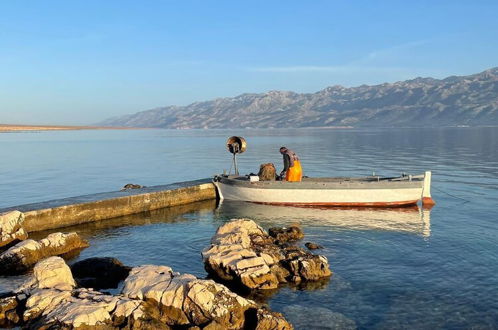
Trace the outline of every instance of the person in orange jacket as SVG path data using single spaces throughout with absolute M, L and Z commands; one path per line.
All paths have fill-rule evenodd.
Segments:
M 302 171 L 301 164 L 299 158 L 296 153 L 289 149 L 285 147 L 281 147 L 280 152 L 283 156 L 284 168 L 280 175 L 282 178 L 285 174 L 285 181 L 297 182 L 301 181 L 302 177 Z

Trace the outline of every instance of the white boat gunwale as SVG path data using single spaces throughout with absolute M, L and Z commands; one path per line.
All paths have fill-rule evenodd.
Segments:
M 258 181 L 250 182 L 248 176 L 232 176 L 223 175 L 214 177 L 213 181 L 224 184 L 249 188 L 264 189 L 293 189 L 297 190 L 302 189 L 340 190 L 347 189 L 409 189 L 423 187 L 424 183 L 423 176 L 404 180 L 399 180 L 399 178 L 394 178 L 394 180 L 390 178 L 382 179 L 371 179 L 370 177 L 362 178 L 330 178 L 326 177 L 322 178 L 305 178 L 300 182 L 276 181 Z

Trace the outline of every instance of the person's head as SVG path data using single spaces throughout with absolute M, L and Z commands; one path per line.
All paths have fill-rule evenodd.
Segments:
M 284 154 L 288 149 L 287 148 L 282 146 L 279 151 L 280 151 L 281 154 Z

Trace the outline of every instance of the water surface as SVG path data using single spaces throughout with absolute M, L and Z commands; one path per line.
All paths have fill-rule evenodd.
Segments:
M 298 329 L 315 328 L 436 328 L 451 329 L 468 328 L 489 329 L 498 327 L 498 231 L 497 227 L 498 185 L 498 128 L 450 128 L 444 129 L 310 130 L 174 131 L 164 130 L 124 131 L 79 131 L 0 134 L 1 161 L 0 166 L 0 207 L 97 192 L 116 190 L 127 183 L 154 185 L 207 177 L 230 167 L 230 156 L 223 147 L 226 137 L 235 134 L 246 137 L 249 145 L 246 153 L 240 156 L 240 168 L 244 173 L 257 172 L 260 163 L 273 162 L 281 169 L 281 160 L 277 149 L 283 144 L 300 154 L 306 175 L 319 176 L 365 175 L 374 172 L 386 175 L 396 175 L 402 172 L 417 174 L 429 169 L 433 171 L 433 196 L 437 204 L 430 212 L 414 209 L 392 210 L 316 210 L 235 203 L 224 203 L 218 207 L 212 202 L 205 202 L 71 228 L 89 239 L 91 246 L 70 262 L 93 256 L 114 256 L 129 265 L 166 264 L 181 272 L 188 272 L 200 277 L 206 276 L 200 254 L 219 225 L 233 217 L 251 217 L 265 228 L 299 222 L 306 233 L 305 241 L 312 241 L 325 246 L 320 252 L 327 256 L 334 274 L 330 281 L 311 287 L 285 287 L 272 294 L 267 301 L 273 309 L 284 313 Z M 0 278 L 0 291 L 15 286 L 22 278 Z M 34 239 L 47 233 L 37 233 Z

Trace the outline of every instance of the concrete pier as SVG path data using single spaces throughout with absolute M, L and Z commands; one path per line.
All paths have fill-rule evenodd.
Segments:
M 24 229 L 29 232 L 46 230 L 108 219 L 153 210 L 200 201 L 216 199 L 216 189 L 209 178 L 200 180 L 148 187 L 144 188 L 87 195 L 50 201 L 39 203 L 29 204 L 0 209 L 0 213 L 18 209 L 25 214 Z

